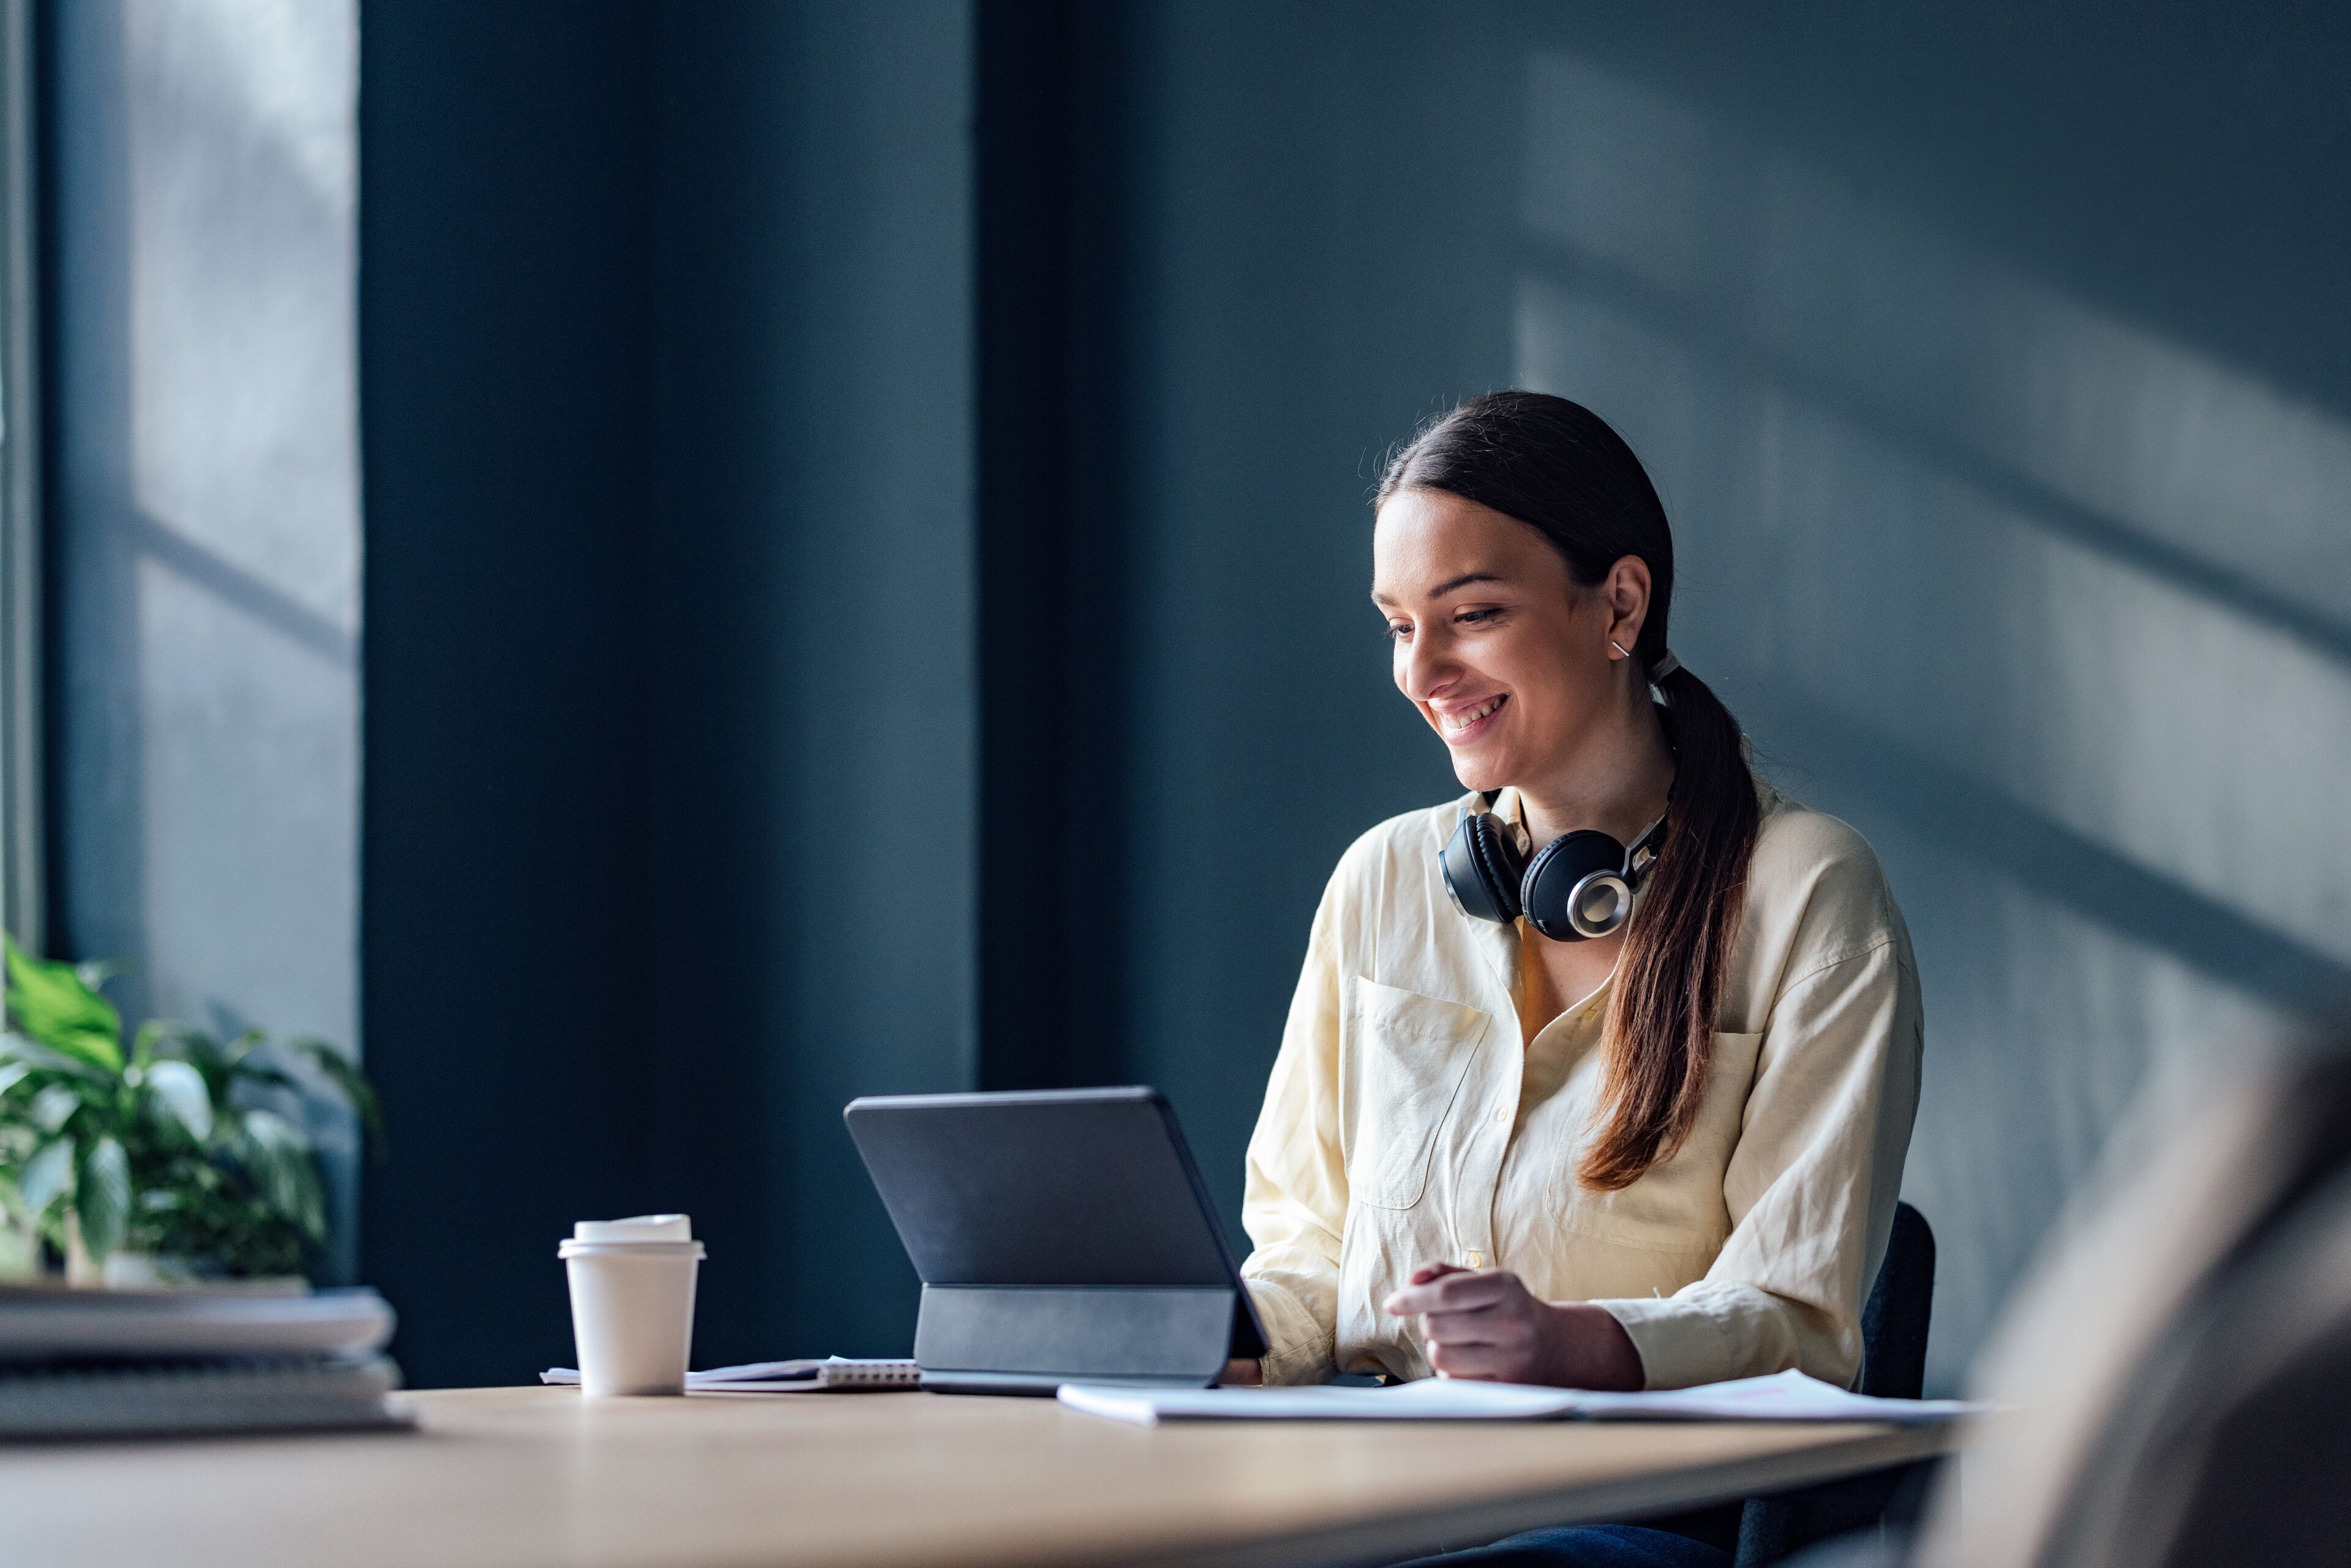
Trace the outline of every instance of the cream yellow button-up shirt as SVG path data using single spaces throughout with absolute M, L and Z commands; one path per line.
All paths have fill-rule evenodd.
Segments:
M 1606 988 L 1571 1007 L 1526 1045 L 1518 1013 L 1520 929 L 1465 918 L 1446 896 L 1437 856 L 1462 810 L 1484 809 L 1479 796 L 1387 821 L 1346 852 L 1324 894 L 1248 1160 L 1244 1220 L 1255 1247 L 1242 1270 L 1269 1335 L 1268 1382 L 1317 1382 L 1342 1369 L 1427 1376 L 1416 1321 L 1386 1317 L 1378 1303 L 1422 1264 L 1510 1268 L 1542 1300 L 1597 1301 L 1624 1324 L 1655 1389 L 1796 1368 L 1843 1385 L 1859 1374 L 1861 1309 L 1887 1243 L 1918 1092 L 1923 1032 L 1917 981 L 1906 930 L 1872 849 L 1853 828 L 1759 787 L 1763 814 L 1700 1112 L 1684 1145 L 1620 1192 L 1586 1190 L 1574 1169 L 1597 1128 Z M 1493 809 L 1521 821 L 1513 791 Z

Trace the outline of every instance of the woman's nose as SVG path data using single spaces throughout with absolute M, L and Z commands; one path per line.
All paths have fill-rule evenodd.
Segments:
M 1402 656 L 1397 669 L 1398 683 L 1406 696 L 1416 701 L 1425 701 L 1448 683 L 1458 672 L 1449 648 L 1440 633 L 1425 633 L 1401 645 Z

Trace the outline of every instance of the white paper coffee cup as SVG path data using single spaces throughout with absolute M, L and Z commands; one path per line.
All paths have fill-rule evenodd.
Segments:
M 683 1394 L 689 1360 L 695 1289 L 704 1244 L 693 1239 L 688 1217 L 672 1214 L 611 1221 L 581 1221 L 558 1251 L 567 1269 L 582 1391 L 589 1396 Z

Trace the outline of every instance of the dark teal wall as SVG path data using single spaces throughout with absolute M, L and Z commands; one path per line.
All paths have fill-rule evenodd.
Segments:
M 368 548 L 364 605 L 362 991 L 367 1066 L 383 1094 L 391 1156 L 363 1182 L 362 1272 L 402 1312 L 398 1354 L 419 1384 L 512 1382 L 570 1357 L 564 1281 L 552 1248 L 575 1218 L 649 1205 L 651 947 L 648 512 L 653 497 L 653 244 L 647 222 L 656 103 L 639 65 L 653 39 L 644 15 L 631 5 L 366 5 L 361 47 L 361 407 Z
M 961 1089 L 974 1082 L 974 595 L 969 19 L 956 6 L 747 4 L 662 7 L 656 457 L 661 482 L 646 553 L 654 609 L 651 937 L 643 961 L 655 1200 L 692 1211 L 711 1237 L 699 1354 L 709 1363 L 805 1354 L 905 1354 L 917 1286 L 842 1128 L 840 1108 L 855 1094 Z
M 1118 835 L 1130 872 L 1118 926 L 1124 985 L 1116 1017 L 1123 1074 L 1167 1090 L 1236 1228 L 1242 1158 L 1322 885 L 1347 842 L 1377 820 L 1454 792 L 1444 753 L 1390 683 L 1382 621 L 1369 610 L 1368 495 L 1387 444 L 1451 402 L 1510 380 L 1510 214 L 1515 195 L 1511 78 L 1512 36 L 1503 18 L 1466 7 L 1436 23 L 1419 8 L 1248 8 L 1131 6 L 1110 80 L 1126 107 L 1115 171 L 1094 195 L 1111 209 L 1123 349 L 1101 437 L 1118 458 L 1102 517 L 1123 530 L 1122 576 L 1094 589 L 1120 605 Z
M 969 372 L 967 20 L 957 7 L 387 3 L 363 8 L 361 320 L 368 517 L 364 958 L 368 1064 L 383 1090 L 393 1153 L 367 1186 L 363 1267 L 403 1313 L 398 1355 L 417 1383 L 512 1382 L 571 1355 L 557 1240 L 575 1218 L 660 1207 L 689 1210 L 708 1244 L 697 1354 L 738 1362 L 807 1345 L 854 1354 L 904 1348 L 914 1286 L 838 1120 L 855 1092 L 961 1087 L 972 1078 Z

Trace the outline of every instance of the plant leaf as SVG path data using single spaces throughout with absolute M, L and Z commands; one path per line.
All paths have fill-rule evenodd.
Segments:
M 286 1090 L 299 1094 L 305 1087 L 303 1083 L 283 1069 L 267 1063 L 259 1058 L 249 1058 L 231 1070 L 232 1084 L 264 1086 Z
M 68 1139 L 57 1139 L 42 1146 L 22 1166 L 16 1179 L 17 1191 L 28 1213 L 37 1218 L 64 1190 L 72 1168 L 73 1144 Z
M 171 1039 L 175 1031 L 169 1020 L 150 1019 L 140 1027 L 134 1035 L 130 1058 L 132 1064 L 142 1066 L 155 1059 L 157 1043 Z
M 81 1096 L 70 1086 L 63 1083 L 52 1083 L 40 1091 L 34 1098 L 31 1109 L 32 1120 L 42 1132 L 55 1135 L 82 1105 Z
M 309 1037 L 287 1040 L 285 1048 L 310 1061 L 330 1081 L 358 1115 L 367 1138 L 375 1145 L 379 1158 L 383 1155 L 383 1134 L 379 1103 L 371 1082 L 355 1062 L 324 1040 Z
M 121 1071 L 120 1019 L 115 1008 L 89 985 L 72 964 L 35 959 L 23 952 L 11 936 L 0 936 L 5 944 L 6 1009 L 27 1034 L 60 1051 L 113 1073 Z
M 143 1051 L 155 1056 L 174 1056 L 202 1063 L 219 1064 L 224 1054 L 219 1043 L 204 1031 L 182 1020 L 157 1017 L 140 1027 L 133 1055 Z
M 31 1065 L 20 1060 L 0 1060 L 0 1096 L 4 1096 L 19 1083 L 31 1075 L 34 1070 Z
M 323 1242 L 326 1237 L 323 1196 L 312 1146 L 306 1133 L 280 1114 L 264 1108 L 244 1113 L 242 1135 L 236 1142 L 236 1155 L 266 1206 L 315 1242 Z
M 83 1244 L 92 1259 L 102 1263 L 120 1245 L 131 1207 L 131 1186 L 128 1158 L 121 1144 L 110 1135 L 99 1138 L 85 1155 L 77 1178 L 75 1202 Z
M 234 1070 L 219 1042 L 206 1031 L 178 1020 L 155 1019 L 141 1027 L 139 1048 L 149 1052 L 148 1060 L 181 1060 L 192 1065 L 204 1079 L 209 1099 L 216 1105 L 225 1103 L 232 1085 Z
M 202 1074 L 192 1065 L 183 1061 L 165 1059 L 153 1061 L 145 1069 L 145 1081 L 157 1098 L 193 1138 L 201 1144 L 210 1136 L 214 1120 L 211 1097 Z
M 112 1081 L 112 1075 L 80 1058 L 68 1055 L 21 1034 L 0 1032 L 0 1060 L 20 1062 L 34 1070 L 65 1074 L 96 1084 L 107 1084 Z

